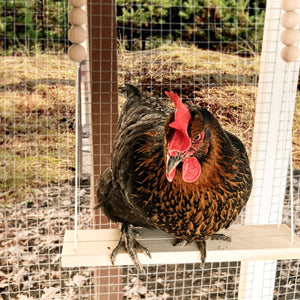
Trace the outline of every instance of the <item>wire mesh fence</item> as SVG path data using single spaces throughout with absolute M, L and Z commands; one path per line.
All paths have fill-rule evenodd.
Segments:
M 140 274 L 131 266 L 89 268 L 85 267 L 71 268 L 61 268 L 61 253 L 65 229 L 74 229 L 75 217 L 75 195 L 74 178 L 77 174 L 75 168 L 75 93 L 76 69 L 66 54 L 69 43 L 67 36 L 68 29 L 67 14 L 70 7 L 67 1 L 27 1 L 2 1 L 1 12 L 2 20 L 0 44 L 2 48 L 0 88 L 1 97 L 0 114 L 0 299 L 205 299 L 238 299 L 241 262 L 195 264 L 151 265 L 145 266 L 146 274 Z M 132 1 L 118 0 L 115 7 L 109 2 L 102 4 L 100 11 L 95 1 L 89 1 L 89 25 L 93 27 L 97 19 L 109 19 L 116 13 L 116 32 L 118 39 L 118 86 L 131 82 L 149 95 L 161 98 L 165 89 L 177 91 L 186 101 L 208 108 L 220 121 L 225 128 L 240 137 L 251 156 L 251 150 L 259 70 L 259 63 L 266 1 L 216 1 L 212 4 L 205 1 Z M 90 179 L 93 164 L 98 163 L 92 155 L 91 123 L 95 113 L 91 109 L 93 92 L 89 86 L 98 84 L 91 73 L 90 64 L 94 73 L 99 64 L 114 61 L 112 49 L 91 61 L 87 60 L 81 64 L 82 150 L 82 171 L 79 189 L 78 222 L 79 229 L 93 229 L 95 218 L 91 197 L 94 187 Z M 300 299 L 299 260 L 282 260 L 277 262 L 275 286 L 270 299 Z M 299 100 L 297 96 L 294 124 L 293 154 L 295 231 L 299 234 L 300 207 L 299 140 Z M 106 132 L 101 132 L 100 139 L 105 146 L 100 154 L 111 151 L 112 122 L 116 123 L 116 114 L 110 114 L 110 95 L 102 107 L 102 125 L 108 126 L 109 139 Z M 288 178 L 283 212 L 283 223 L 291 224 L 290 182 Z M 93 47 L 100 47 L 109 36 L 95 36 L 95 30 L 89 39 L 90 54 Z M 98 220 L 104 228 L 116 226 L 101 217 Z M 102 87 L 112 79 L 111 74 L 99 80 Z M 236 222 L 244 224 L 244 211 Z M 102 158 L 101 165 L 109 165 L 109 160 Z M 120 107 L 125 100 L 119 95 Z

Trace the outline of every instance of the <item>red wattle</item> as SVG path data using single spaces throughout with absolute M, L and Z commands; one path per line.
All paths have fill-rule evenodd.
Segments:
M 201 166 L 197 158 L 195 157 L 188 157 L 183 161 L 182 170 L 182 177 L 185 182 L 191 183 L 197 180 L 199 177 L 201 173 Z

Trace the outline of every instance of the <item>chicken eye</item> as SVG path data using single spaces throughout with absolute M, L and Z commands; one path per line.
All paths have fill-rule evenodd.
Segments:
M 205 132 L 204 130 L 200 133 L 202 134 L 196 134 L 192 139 L 192 143 L 197 143 L 202 140 L 203 140 L 205 136 Z
M 195 143 L 199 141 L 201 137 L 201 136 L 202 135 L 198 134 L 194 136 L 192 140 L 193 143 Z

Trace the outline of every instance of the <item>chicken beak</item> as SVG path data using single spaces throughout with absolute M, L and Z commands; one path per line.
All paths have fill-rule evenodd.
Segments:
M 167 174 L 171 174 L 173 170 L 177 167 L 178 164 L 184 160 L 184 157 L 176 156 L 171 156 L 167 155 L 166 169 L 167 173 Z

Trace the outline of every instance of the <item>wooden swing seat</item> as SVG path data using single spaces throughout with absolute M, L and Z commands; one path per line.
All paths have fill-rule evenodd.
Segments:
M 233 225 L 229 230 L 223 230 L 219 232 L 231 237 L 232 241 L 228 242 L 219 240 L 207 240 L 207 257 L 206 262 L 219 262 L 240 261 L 263 260 L 300 259 L 300 238 L 294 234 L 294 243 L 291 242 L 291 229 L 286 225 L 282 224 L 278 225 Z M 67 230 L 65 234 L 62 255 L 62 266 L 67 267 L 90 266 L 111 266 L 110 255 L 112 251 L 117 244 L 119 239 L 120 229 L 102 229 L 100 230 L 79 230 L 77 233 L 77 250 L 74 249 L 74 230 Z M 174 237 L 166 233 L 159 230 L 151 230 L 143 228 L 139 228 L 137 238 L 144 246 L 148 248 L 152 256 L 151 259 L 143 254 L 138 254 L 141 264 L 163 264 L 186 263 L 195 263 L 200 262 L 200 254 L 196 244 L 193 243 L 187 246 L 173 246 Z M 128 254 L 124 252 L 117 255 L 115 265 L 132 265 L 132 262 Z

